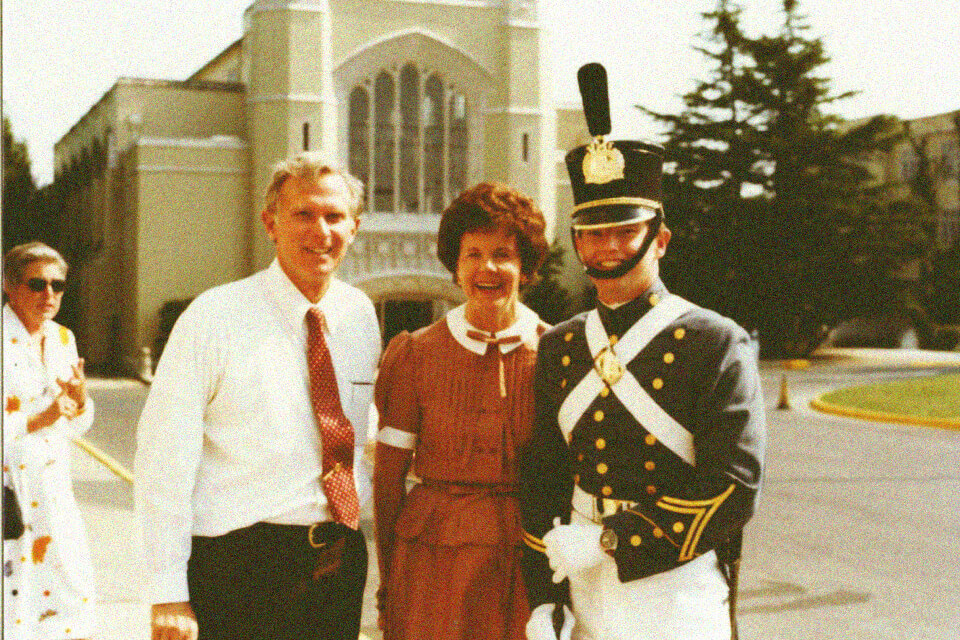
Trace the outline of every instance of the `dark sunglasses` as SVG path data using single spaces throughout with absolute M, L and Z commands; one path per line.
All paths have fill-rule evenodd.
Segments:
M 26 282 L 27 286 L 31 291 L 39 293 L 45 291 L 48 284 L 56 294 L 65 291 L 66 281 L 63 279 L 56 279 L 48 280 L 41 278 L 29 278 Z

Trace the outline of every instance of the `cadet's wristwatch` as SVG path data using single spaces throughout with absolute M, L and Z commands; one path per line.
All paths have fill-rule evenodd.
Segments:
M 611 555 L 617 549 L 618 541 L 618 537 L 614 529 L 604 528 L 599 539 L 601 549 L 605 552 Z

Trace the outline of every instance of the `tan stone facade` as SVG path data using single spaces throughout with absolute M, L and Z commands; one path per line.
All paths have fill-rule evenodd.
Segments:
M 920 168 L 919 157 L 914 145 L 920 148 L 930 164 L 928 171 L 935 202 L 935 220 L 934 239 L 938 249 L 946 249 L 960 237 L 960 158 L 960 110 L 906 121 L 911 142 L 903 141 L 883 158 L 883 181 L 887 184 L 905 190 Z
M 78 340 L 90 363 L 135 370 L 142 348 L 153 344 L 159 309 L 164 301 L 195 296 L 209 287 L 248 275 L 268 263 L 274 252 L 258 220 L 263 194 L 273 163 L 304 149 L 319 150 L 348 167 L 368 185 L 367 208 L 358 238 L 341 268 L 341 277 L 367 291 L 377 306 L 385 334 L 428 321 L 460 301 L 461 293 L 436 258 L 435 236 L 441 209 L 462 189 L 484 179 L 505 181 L 530 194 L 543 208 L 552 234 L 557 206 L 567 216 L 566 176 L 557 132 L 571 116 L 554 108 L 541 29 L 534 0 L 255 0 L 244 13 L 244 35 L 185 81 L 120 79 L 55 146 L 56 172 L 62 179 L 84 167 L 81 187 L 71 192 L 68 208 L 88 249 L 72 275 L 81 282 Z M 567 221 L 556 221 L 565 239 Z

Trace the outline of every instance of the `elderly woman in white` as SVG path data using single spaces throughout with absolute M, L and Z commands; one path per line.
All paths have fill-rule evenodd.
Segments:
M 45 244 L 34 242 L 12 248 L 4 258 L 3 290 L 9 300 L 3 308 L 3 483 L 15 490 L 26 529 L 19 538 L 4 541 L 3 637 L 21 640 L 89 638 L 93 631 L 94 578 L 84 526 L 73 492 L 70 474 L 70 439 L 91 428 L 94 405 L 86 393 L 82 359 L 78 358 L 73 332 L 51 320 L 60 309 L 68 266 L 60 254 Z

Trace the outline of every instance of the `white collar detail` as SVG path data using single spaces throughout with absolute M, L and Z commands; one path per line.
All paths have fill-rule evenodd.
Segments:
M 493 337 L 497 339 L 515 336 L 519 336 L 522 341 L 498 344 L 502 354 L 506 354 L 516 348 L 522 343 L 530 345 L 536 345 L 539 338 L 537 334 L 537 328 L 540 322 L 540 318 L 533 310 L 518 302 L 517 307 L 517 319 L 510 327 L 494 333 Z M 457 342 L 470 351 L 479 355 L 486 354 L 488 343 L 468 337 L 467 331 L 471 330 L 486 333 L 470 324 L 465 317 L 465 303 L 449 311 L 445 317 L 448 328 Z

